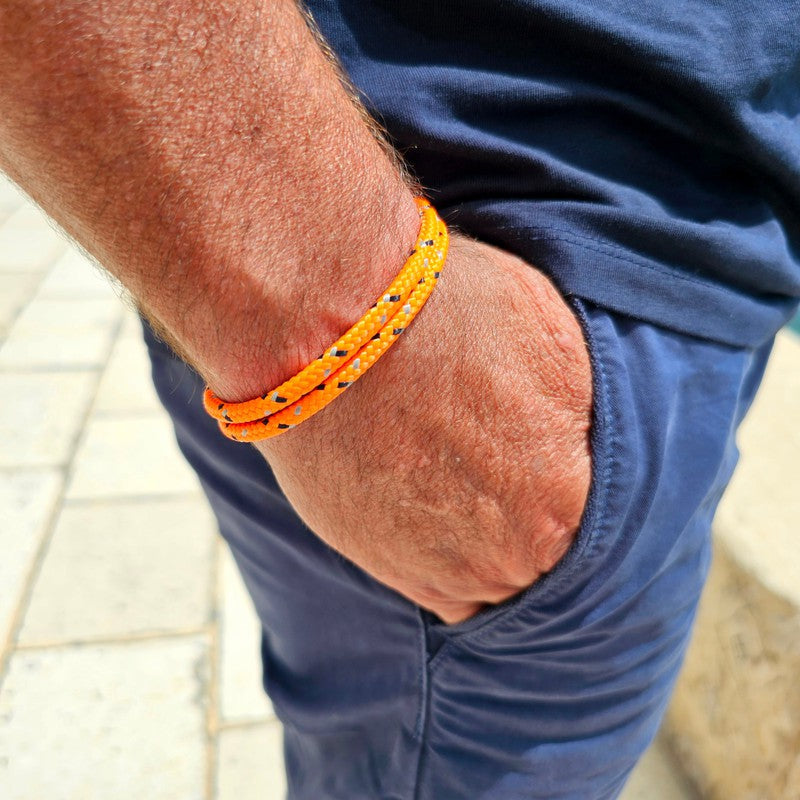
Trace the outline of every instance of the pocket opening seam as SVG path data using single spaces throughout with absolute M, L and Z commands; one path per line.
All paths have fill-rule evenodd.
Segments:
M 441 662 L 446 660 L 453 642 L 480 641 L 491 635 L 498 626 L 513 619 L 534 601 L 538 601 L 559 590 L 575 573 L 600 539 L 607 522 L 606 515 L 608 493 L 620 467 L 613 455 L 621 433 L 611 413 L 610 394 L 614 392 L 604 363 L 607 358 L 607 344 L 593 334 L 582 300 L 576 297 L 567 297 L 580 321 L 588 346 L 593 375 L 593 414 L 591 440 L 592 454 L 592 478 L 589 494 L 581 523 L 571 547 L 556 566 L 508 603 L 489 610 L 485 618 L 473 618 L 476 624 L 470 626 L 471 620 L 465 620 L 463 630 L 456 626 L 440 626 L 441 633 L 446 639 L 428 665 L 431 676 Z

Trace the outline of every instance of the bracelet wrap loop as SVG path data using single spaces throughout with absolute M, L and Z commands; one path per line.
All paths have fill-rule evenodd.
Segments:
M 218 421 L 220 429 L 228 438 L 242 442 L 254 442 L 280 434 L 312 416 L 337 397 L 365 373 L 405 330 L 427 300 L 436 284 L 447 254 L 449 239 L 447 228 L 430 203 L 421 196 L 414 199 L 421 218 L 420 231 L 416 242 L 401 270 L 387 289 L 355 324 L 316 359 L 291 378 L 257 398 L 237 403 L 227 403 L 206 387 L 203 398 L 205 410 Z

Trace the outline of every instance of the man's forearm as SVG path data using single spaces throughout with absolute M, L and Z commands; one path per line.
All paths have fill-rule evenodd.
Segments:
M 61 0 L 0 1 L 0 166 L 130 290 L 141 307 L 222 396 L 239 400 L 292 375 L 357 318 L 401 266 L 418 230 L 418 217 L 400 169 L 378 141 L 292 0 L 193 3 L 144 0 L 122 4 L 94 4 Z

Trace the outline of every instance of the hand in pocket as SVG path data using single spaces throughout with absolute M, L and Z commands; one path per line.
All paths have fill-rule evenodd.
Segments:
M 589 442 L 592 399 L 591 366 L 580 326 L 563 298 L 543 274 L 517 256 L 454 233 L 446 265 L 434 293 L 408 330 L 368 373 L 326 409 L 291 432 L 258 444 L 294 508 L 318 536 L 378 579 L 450 623 L 461 622 L 488 604 L 498 603 L 521 591 L 554 566 L 568 549 L 578 529 L 588 493 L 591 470 Z

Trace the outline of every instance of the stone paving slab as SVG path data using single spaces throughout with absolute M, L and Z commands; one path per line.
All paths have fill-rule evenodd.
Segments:
M 85 419 L 85 415 L 96 387 L 97 375 L 91 370 L 59 373 L 18 373 L 0 372 L 0 468 L 63 465 L 70 456 Z
M 108 273 L 104 272 L 74 246 L 71 246 L 55 263 L 41 284 L 39 294 L 45 298 L 76 299 L 106 299 L 111 298 L 119 300 L 119 288 L 115 286 Z
M 123 321 L 120 331 L 120 337 L 132 337 L 141 342 L 143 334 L 142 323 L 137 312 L 126 305 Z M 148 373 L 149 375 L 149 366 Z
M 206 503 L 193 499 L 150 500 L 146 503 L 116 502 L 67 505 L 61 513 L 43 564 L 34 586 L 32 598 L 19 635 L 19 644 L 26 645 L 105 638 L 119 638 L 150 633 L 166 633 L 200 628 L 211 621 L 213 552 L 216 527 Z
M 41 275 L 34 273 L 0 273 L 0 338 L 4 338 L 10 329 L 12 324 L 20 312 L 33 295 L 41 279 Z
M 695 635 L 669 709 L 666 732 L 683 765 L 706 800 L 799 800 L 800 792 L 800 611 L 765 587 L 738 564 L 724 546 L 718 546 L 698 616 Z
M 715 557 L 701 603 L 694 637 L 667 718 L 666 733 L 687 769 L 707 800 L 798 800 L 800 796 L 800 532 L 800 427 L 800 339 L 786 332 L 780 334 L 756 401 L 738 435 L 742 459 L 715 519 Z
M 220 733 L 216 800 L 285 800 L 286 782 L 283 760 L 281 726 L 275 722 L 235 729 L 224 730 Z
M 665 739 L 662 737 L 657 739 L 638 764 L 618 800 L 694 800 L 696 795 L 683 776 L 679 764 L 670 752 Z
M 116 297 L 83 299 L 42 298 L 38 294 L 17 317 L 0 351 L 0 369 L 46 369 L 99 368 L 105 364 L 115 326 L 121 318 L 121 305 Z
M 140 415 L 116 415 L 112 418 L 94 417 L 87 422 L 84 437 L 75 456 L 73 475 L 67 490 L 68 499 L 96 499 L 138 496 L 154 496 L 179 493 L 199 493 L 199 481 L 182 457 L 175 440 L 171 424 L 163 413 Z
M 0 796 L 5 800 L 200 800 L 205 797 L 207 746 L 205 728 L 208 643 L 202 636 L 182 639 L 14 653 L 0 698 Z
M 49 521 L 63 483 L 62 474 L 54 469 L 2 475 L 0 479 L 0 656 L 11 629 L 18 604 L 26 589 L 26 582 L 46 532 Z
M 742 457 L 729 488 L 720 505 L 715 522 L 718 537 L 759 582 L 800 609 L 800 337 L 784 332 L 778 337 L 760 390 L 749 415 L 741 426 L 738 439 Z
M 58 258 L 67 251 L 67 239 L 55 230 L 46 217 L 34 204 L 27 202 L 7 217 L 0 227 L 0 272 L 43 272 L 49 269 Z
M 99 415 L 114 413 L 141 412 L 163 412 L 150 376 L 150 364 L 140 330 L 128 333 L 125 327 L 117 338 L 102 377 L 95 402 L 94 412 Z
M 0 173 L 0 224 L 7 217 L 23 205 L 30 204 L 30 200 L 23 193 L 15 184 Z
M 223 545 L 219 573 L 220 588 L 219 593 L 219 678 L 220 718 L 223 723 L 249 722 L 274 718 L 274 711 L 262 688 L 260 645 L 261 626 L 227 545 Z

